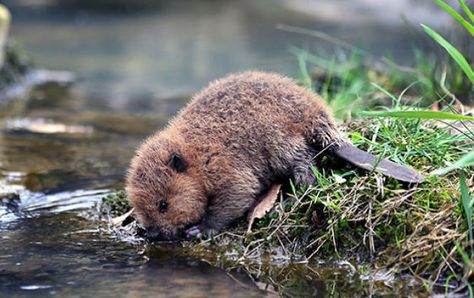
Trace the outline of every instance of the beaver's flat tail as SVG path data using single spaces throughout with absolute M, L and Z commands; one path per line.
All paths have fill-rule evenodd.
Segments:
M 411 183 L 420 183 L 424 181 L 423 176 L 416 171 L 410 168 L 402 166 L 382 158 L 377 164 L 378 159 L 377 157 L 369 153 L 359 149 L 349 143 L 345 143 L 333 151 L 335 155 L 363 169 L 370 170 L 374 170 L 381 173 L 386 176 L 392 177 L 400 181 Z

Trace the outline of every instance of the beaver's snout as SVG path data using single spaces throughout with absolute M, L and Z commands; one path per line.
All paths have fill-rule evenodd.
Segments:
M 147 240 L 147 241 L 151 242 L 166 241 L 170 241 L 174 238 L 172 234 L 166 231 L 163 231 L 157 228 L 147 228 L 145 232 L 145 236 Z
M 182 239 L 184 235 L 184 232 L 180 231 L 174 233 L 170 231 L 154 227 L 149 227 L 151 228 L 146 228 L 145 231 L 144 235 L 147 241 L 152 242 L 174 241 L 176 241 Z

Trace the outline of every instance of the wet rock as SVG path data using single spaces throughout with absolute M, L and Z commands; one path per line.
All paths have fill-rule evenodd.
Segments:
M 10 210 L 17 211 L 19 210 L 20 198 L 20 197 L 18 194 L 14 193 L 0 193 L 0 199 L 1 205 L 6 207 Z

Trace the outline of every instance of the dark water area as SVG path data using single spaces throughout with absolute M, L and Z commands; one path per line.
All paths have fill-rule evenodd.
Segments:
M 158 297 L 207 297 L 211 295 L 239 297 L 256 297 L 263 296 L 263 292 L 256 287 L 247 276 L 235 272 L 231 274 L 198 260 L 183 258 L 174 258 L 171 249 L 149 258 L 138 248 L 116 240 L 110 237 L 95 224 L 74 214 L 62 213 L 62 214 L 20 219 L 3 227 L 0 242 L 2 249 L 0 260 L 0 284 L 2 297 L 25 296 L 45 296 L 108 297 L 144 297 L 152 295 Z
M 373 11 L 367 9 L 369 1 L 340 1 L 310 3 L 309 1 L 188 1 L 164 2 L 145 10 L 113 10 L 81 5 L 79 1 L 69 1 L 67 6 L 58 5 L 59 1 L 3 1 L 13 9 L 12 36 L 40 67 L 72 71 L 79 78 L 72 87 L 48 85 L 37 88 L 25 96 L 0 105 L 0 297 L 59 296 L 84 297 L 206 297 L 213 296 L 246 297 L 278 295 L 275 284 L 284 284 L 288 296 L 339 296 L 344 297 L 409 293 L 416 296 L 417 288 L 390 275 L 372 276 L 354 276 L 352 265 L 342 264 L 280 267 L 262 266 L 260 275 L 256 276 L 241 268 L 224 270 L 198 258 L 186 257 L 179 247 L 138 245 L 117 239 L 97 217 L 97 203 L 107 194 L 122 188 L 127 167 L 135 149 L 146 136 L 163 126 L 186 102 L 191 94 L 201 88 L 209 81 L 231 72 L 252 69 L 275 71 L 298 77 L 298 64 L 288 48 L 294 46 L 322 53 L 334 53 L 335 44 L 276 29 L 278 23 L 318 30 L 363 48 L 378 56 L 390 53 L 400 63 L 412 61 L 412 45 L 428 48 L 427 44 L 394 15 L 400 9 L 421 12 L 410 15 L 414 23 L 422 21 L 437 27 L 449 26 L 448 18 L 440 17 L 435 7 L 415 1 L 379 1 L 393 5 L 391 17 L 380 17 L 388 7 L 375 6 Z

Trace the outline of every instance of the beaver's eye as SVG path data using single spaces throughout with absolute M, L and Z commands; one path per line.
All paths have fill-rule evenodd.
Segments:
M 159 212 L 162 213 L 166 212 L 168 207 L 168 203 L 164 200 L 161 200 L 159 206 Z

